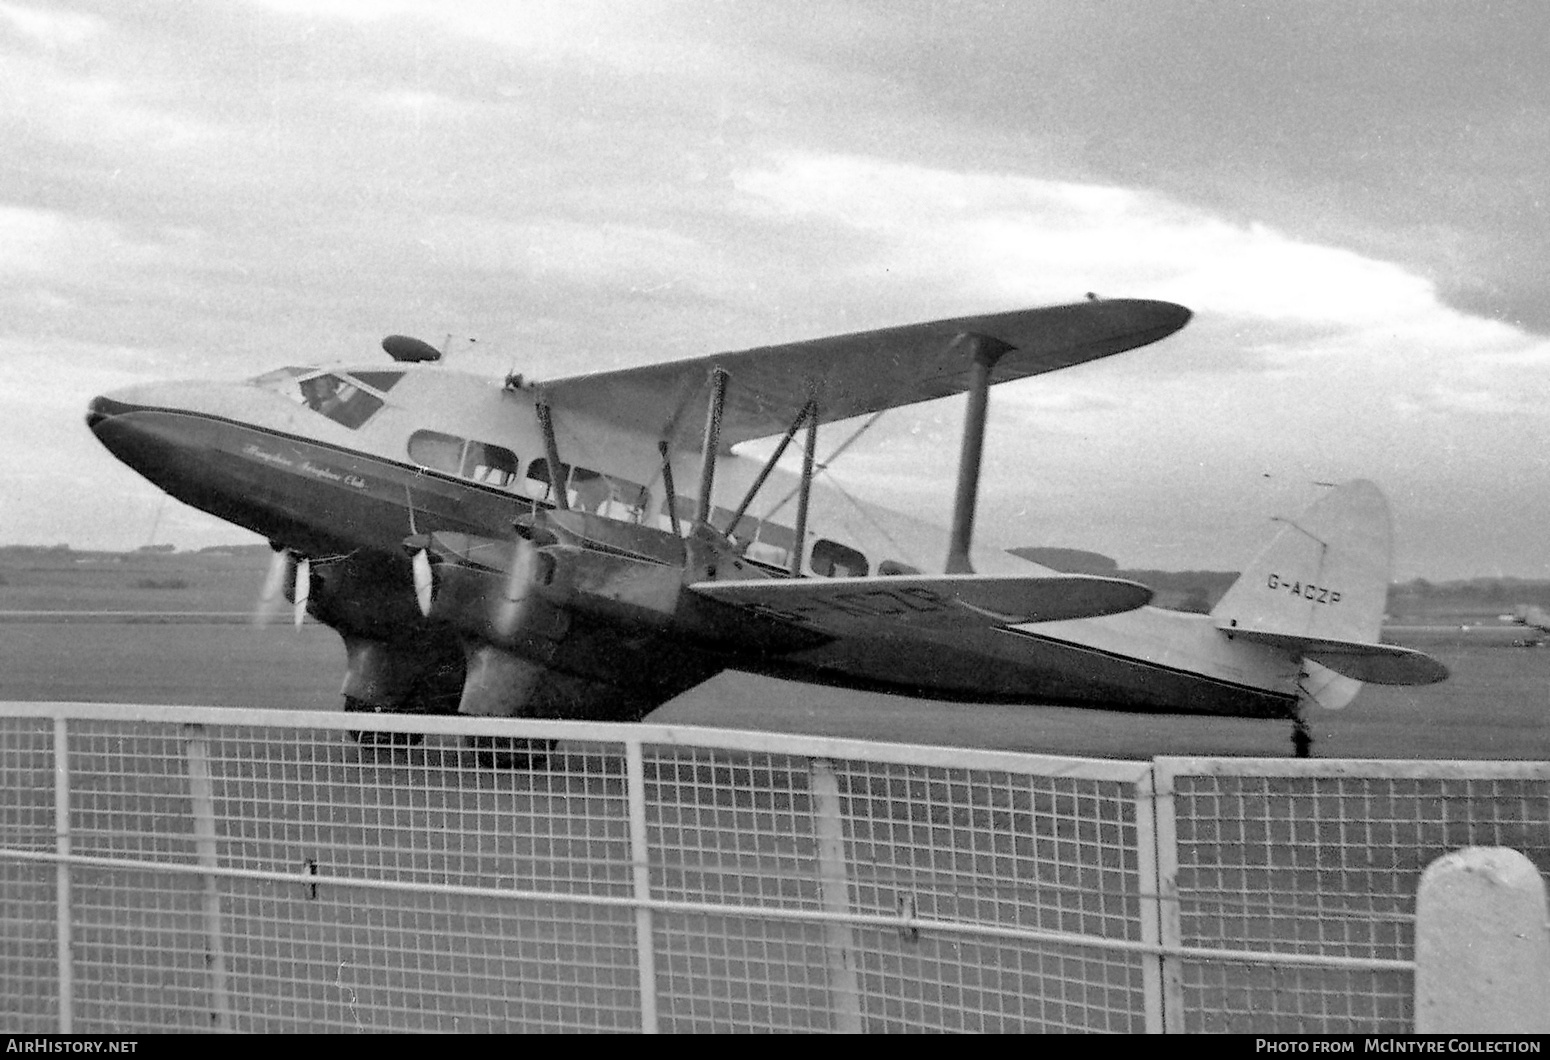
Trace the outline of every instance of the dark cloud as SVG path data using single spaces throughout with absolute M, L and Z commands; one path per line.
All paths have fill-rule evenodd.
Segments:
M 381 334 L 472 335 L 496 372 L 512 366 L 541 377 L 1041 301 L 1086 289 L 1177 297 L 1203 311 L 1187 333 L 1139 354 L 1005 389 L 991 459 L 1009 510 L 1046 510 L 1055 524 L 1104 526 L 1102 547 L 1135 563 L 1147 540 L 1209 545 L 1221 532 L 1204 512 L 1230 509 L 1267 470 L 1313 478 L 1368 472 L 1395 483 L 1441 572 L 1476 562 L 1435 496 L 1464 481 L 1493 525 L 1550 518 L 1524 512 L 1544 421 L 1507 401 L 1490 356 L 1512 357 L 1516 392 L 1544 376 L 1521 334 L 1437 310 L 1421 273 L 1454 305 L 1543 329 L 1547 234 L 1539 186 L 1549 151 L 1540 52 L 1550 35 L 1538 5 L 1031 3 L 622 4 L 595 9 L 524 4 L 525 17 L 584 20 L 531 32 L 497 5 L 440 5 L 357 18 L 261 3 L 48 3 L 17 21 L 15 0 L 0 9 L 0 138 L 1 251 L 11 435 L 68 436 L 60 454 L 154 507 L 160 502 L 83 434 L 78 411 L 95 390 L 149 375 L 248 374 L 281 364 L 375 355 Z M 957 414 L 936 409 L 880 427 L 858 466 L 881 481 L 914 483 L 935 504 Z M 1510 566 L 1535 570 L 1544 550 L 1532 533 L 1516 536 Z M 48 410 L 28 406 L 22 382 L 53 394 Z M 58 499 L 29 486 L 45 528 Z M 1495 478 L 1512 481 L 1511 495 L 1483 495 Z
M 1134 2 L 905 5 L 867 2 L 776 14 L 740 7 L 720 25 L 727 39 L 788 55 L 791 61 L 868 74 L 881 89 L 846 103 L 859 119 L 833 136 L 853 135 L 869 149 L 947 165 L 1000 167 L 1148 187 L 1238 217 L 1399 262 L 1433 279 L 1452 305 L 1550 333 L 1550 301 L 1542 297 L 1550 274 L 1550 72 L 1543 49 L 1550 38 L 1550 8 L 1532 1 L 1426 5 L 1336 0 L 1297 4 L 1163 4 Z M 894 135 L 870 133 L 866 114 L 912 112 L 938 132 L 928 140 L 899 138 L 895 120 L 869 123 Z

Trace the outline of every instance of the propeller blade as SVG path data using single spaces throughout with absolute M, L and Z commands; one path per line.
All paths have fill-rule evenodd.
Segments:
M 295 569 L 296 577 L 293 597 L 294 603 L 294 623 L 297 628 L 301 627 L 305 616 L 307 603 L 310 592 L 310 561 L 304 557 L 297 560 Z
M 435 585 L 432 567 L 427 553 L 423 548 L 414 552 L 412 558 L 413 578 L 417 602 L 422 615 L 429 617 L 431 610 Z
M 283 605 L 283 595 L 293 576 L 295 556 L 287 550 L 276 550 L 272 555 L 258 599 L 254 604 L 253 625 L 260 627 L 268 626 Z

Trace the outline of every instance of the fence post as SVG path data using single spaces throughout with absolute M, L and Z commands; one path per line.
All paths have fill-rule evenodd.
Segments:
M 1471 1033 L 1550 1033 L 1550 942 L 1544 881 L 1531 861 L 1516 850 L 1498 847 L 1470 847 L 1435 860 L 1424 872 L 1418 890 L 1415 956 L 1415 1029 L 1418 1034 Z
M 654 940 L 652 911 L 647 903 L 651 900 L 650 867 L 650 848 L 647 836 L 647 821 L 642 743 L 637 739 L 627 739 L 625 746 L 627 773 L 626 780 L 628 801 L 634 897 L 636 901 L 636 924 L 638 969 L 642 1032 L 655 1034 L 658 1030 Z
M 210 976 L 212 1002 L 211 1023 L 213 1028 L 223 1031 L 231 1030 L 231 1015 L 224 942 L 222 904 L 216 872 L 219 867 L 215 820 L 213 781 L 210 772 L 208 743 L 203 725 L 187 724 L 184 728 L 186 738 L 196 855 L 201 866 L 212 871 L 204 875 L 202 904 L 206 936 L 206 961 Z
M 1183 971 L 1180 958 L 1172 955 L 1183 943 L 1178 886 L 1178 854 L 1174 791 L 1175 777 L 1172 770 L 1154 760 L 1150 770 L 1153 802 L 1154 837 L 1156 856 L 1155 896 L 1153 902 L 1157 924 L 1157 940 L 1164 952 L 1157 961 L 1160 1009 L 1155 1018 L 1150 1011 L 1152 984 L 1147 981 L 1147 1032 L 1185 1033 Z
M 59 716 L 54 719 L 54 800 L 56 853 L 61 858 L 56 864 L 56 931 L 59 1033 L 73 1034 L 73 951 L 70 866 L 68 860 L 71 850 L 70 778 L 68 756 L 68 735 L 66 718 Z
M 841 801 L 833 761 L 816 757 L 811 760 L 811 785 L 820 874 L 820 894 L 824 911 L 841 917 L 851 914 Z M 842 1033 L 861 1033 L 862 1025 L 853 926 L 845 920 L 827 920 L 824 927 L 830 978 L 830 989 L 837 1030 Z
M 1136 783 L 1134 808 L 1136 829 L 1136 847 L 1139 900 L 1140 941 L 1154 946 L 1159 945 L 1162 934 L 1157 831 L 1157 810 L 1155 765 Z M 1164 957 L 1144 957 L 1141 964 L 1144 1013 L 1144 1029 L 1146 1033 L 1162 1033 L 1165 1029 L 1163 1005 L 1163 979 Z

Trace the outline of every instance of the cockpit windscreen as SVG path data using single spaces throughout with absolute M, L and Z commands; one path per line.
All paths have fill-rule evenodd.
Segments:
M 357 429 L 383 406 L 383 399 L 366 387 L 385 390 L 398 381 L 402 373 L 384 372 L 364 372 L 345 375 L 308 368 L 288 367 L 265 373 L 249 381 L 254 385 L 271 390 L 313 410 L 350 429 Z

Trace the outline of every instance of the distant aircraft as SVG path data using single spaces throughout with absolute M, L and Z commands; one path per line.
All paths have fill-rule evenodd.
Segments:
M 1519 605 L 1511 616 L 1503 616 L 1520 625 L 1527 627 L 1529 631 L 1521 642 L 1523 646 L 1534 647 L 1541 646 L 1545 641 L 1546 635 L 1550 633 L 1550 614 L 1540 607 L 1532 605 Z
M 1380 491 L 1361 480 L 1333 490 L 1279 533 L 1208 616 L 1146 608 L 1152 591 L 1130 580 L 1059 573 L 971 543 L 989 387 L 1154 343 L 1185 325 L 1190 311 L 1167 302 L 1092 299 L 1075 304 L 947 320 L 545 381 L 487 379 L 445 367 L 436 348 L 399 335 L 383 340 L 393 365 L 280 368 L 244 382 L 180 382 L 139 386 L 93 399 L 86 421 L 110 451 L 174 497 L 268 537 L 277 551 L 273 578 L 295 604 L 340 633 L 346 650 L 346 711 L 459 712 L 475 716 L 635 719 L 724 669 L 951 701 L 1074 705 L 1102 709 L 1291 720 L 1297 754 L 1308 754 L 1307 705 L 1344 706 L 1364 681 L 1413 685 L 1443 680 L 1447 670 L 1425 654 L 1377 642 L 1389 576 L 1390 516 Z M 965 392 L 970 396 L 950 532 L 855 500 L 815 479 L 817 424 Z M 767 461 L 732 451 L 737 442 L 780 436 Z M 776 466 L 799 432 L 804 437 L 802 474 Z M 508 741 L 514 760 L 544 749 Z

